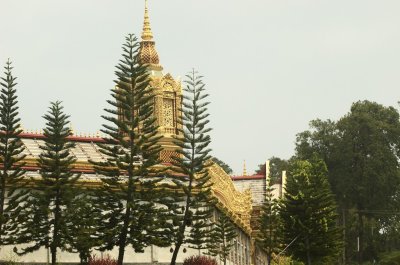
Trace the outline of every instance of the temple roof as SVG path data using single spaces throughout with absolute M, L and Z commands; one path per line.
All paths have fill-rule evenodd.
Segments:
M 233 181 L 240 180 L 249 180 L 260 179 L 264 179 L 266 178 L 265 175 L 261 175 L 255 174 L 256 175 L 252 175 L 248 176 L 250 175 L 235 176 L 231 176 L 231 178 Z
M 84 137 L 72 136 L 67 138 L 75 143 L 75 147 L 71 151 L 72 155 L 77 158 L 77 162 L 81 162 L 88 163 L 89 160 L 98 161 L 105 159 L 105 157 L 98 149 L 96 143 L 100 142 L 104 142 L 104 139 L 95 137 Z M 22 154 L 26 155 L 26 159 L 37 159 L 42 150 L 41 150 L 39 146 L 44 144 L 44 135 L 42 134 L 23 133 L 20 135 L 25 148 Z
M 217 207 L 221 210 L 226 212 L 231 216 L 233 221 L 247 234 L 251 235 L 250 220 L 250 216 L 252 208 L 250 190 L 240 192 L 236 190 L 228 174 L 218 165 L 210 161 L 211 165 L 208 168 L 210 176 L 210 181 L 214 183 L 212 190 L 218 201 Z M 106 159 L 106 156 L 99 151 L 96 143 L 106 143 L 105 139 L 98 137 L 71 136 L 67 139 L 75 143 L 75 147 L 71 151 L 72 155 L 77 159 L 72 168 L 72 172 L 78 172 L 82 173 L 79 181 L 91 186 L 97 186 L 101 185 L 101 181 L 99 177 L 95 172 L 88 160 L 99 161 Z M 44 135 L 39 133 L 24 133 L 19 134 L 25 147 L 23 154 L 27 156 L 24 160 L 25 164 L 24 169 L 28 171 L 24 174 L 31 179 L 40 179 L 39 167 L 37 161 L 41 152 L 40 145 L 44 145 Z M 164 179 L 163 182 L 171 182 L 167 179 Z M 159 166 L 166 166 L 166 162 Z

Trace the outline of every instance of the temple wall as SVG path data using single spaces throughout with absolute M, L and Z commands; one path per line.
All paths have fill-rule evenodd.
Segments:
M 246 190 L 246 189 L 250 189 L 252 197 L 252 201 L 253 205 L 260 205 L 264 202 L 265 192 L 265 179 L 250 179 L 246 180 L 235 180 L 233 181 L 234 185 L 237 190 L 242 192 Z
M 265 192 L 266 186 L 265 179 L 247 179 L 233 180 L 234 185 L 237 190 L 242 192 L 246 190 L 246 189 L 250 189 L 252 197 L 252 202 L 253 206 L 258 206 L 263 204 L 265 196 Z M 280 198 L 281 196 L 281 184 L 274 184 L 273 186 L 272 184 L 273 192 L 273 197 L 276 198 Z
M 162 248 L 154 246 L 150 246 L 145 249 L 144 253 L 136 253 L 128 246 L 125 251 L 124 263 L 134 263 L 149 264 L 154 263 L 165 264 L 169 264 L 171 257 L 170 247 Z M 236 227 L 237 237 L 234 241 L 234 245 L 228 258 L 227 265 L 250 265 L 252 252 L 251 248 L 251 240 L 250 236 L 238 227 Z M 5 246 L 0 249 L 0 261 L 12 260 L 17 262 L 30 263 L 38 263 L 47 264 L 50 254 L 44 247 L 32 253 L 27 254 L 23 256 L 17 256 L 13 251 L 14 246 Z M 71 253 L 58 251 L 58 263 L 79 263 L 79 257 L 77 253 Z M 190 256 L 199 254 L 198 250 L 191 249 L 184 245 L 181 248 L 178 256 L 177 263 L 182 263 L 185 258 Z M 118 249 L 115 248 L 111 251 L 101 252 L 97 251 L 93 251 L 93 254 L 99 257 L 109 254 L 112 258 L 116 259 L 118 255 Z M 220 214 L 220 210 L 215 210 L 212 220 L 216 220 Z M 18 249 L 25 245 L 17 245 Z M 221 264 L 218 257 L 215 259 Z M 185 247 L 186 253 L 182 252 Z

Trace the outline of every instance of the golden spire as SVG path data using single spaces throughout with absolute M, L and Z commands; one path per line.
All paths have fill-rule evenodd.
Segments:
M 141 37 L 142 38 L 140 50 L 140 58 L 141 62 L 145 64 L 149 64 L 154 68 L 157 70 L 162 70 L 162 68 L 159 64 L 159 57 L 157 52 L 155 48 L 155 43 L 153 40 L 153 36 L 150 25 L 149 13 L 148 11 L 147 0 L 145 0 L 145 7 L 144 18 L 143 29 Z
M 243 176 L 247 176 L 246 166 L 246 162 L 244 159 L 243 168 Z
M 144 19 L 142 35 L 141 34 L 142 40 L 151 40 L 153 39 L 153 35 L 151 31 L 149 16 L 148 11 L 147 0 L 145 0 L 145 8 Z

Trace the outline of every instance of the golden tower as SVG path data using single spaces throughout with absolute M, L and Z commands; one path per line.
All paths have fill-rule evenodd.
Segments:
M 163 162 L 171 162 L 171 156 L 175 155 L 176 146 L 173 143 L 173 137 L 179 135 L 178 129 L 180 126 L 178 122 L 181 118 L 181 112 L 182 92 L 180 80 L 175 80 L 170 73 L 165 74 L 162 72 L 163 68 L 159 62 L 159 57 L 155 47 L 155 43 L 153 39 L 153 33 L 151 31 L 147 0 L 145 2 L 145 7 L 143 29 L 141 36 L 140 51 L 140 59 L 142 63 L 149 64 L 150 78 L 150 85 L 155 96 L 154 114 L 156 118 L 159 129 L 159 134 L 162 136 L 161 143 L 163 149 L 160 154 L 160 157 Z

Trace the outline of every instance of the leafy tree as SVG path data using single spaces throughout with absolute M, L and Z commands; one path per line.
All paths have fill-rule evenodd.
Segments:
M 213 157 L 211 158 L 213 162 L 217 164 L 222 168 L 223 168 L 226 173 L 230 175 L 231 173 L 232 175 L 233 171 L 231 167 L 223 161 L 215 157 Z
M 309 265 L 312 263 L 321 264 L 328 264 L 333 262 L 334 258 L 339 254 L 341 243 L 341 231 L 337 228 L 336 221 L 337 216 L 336 209 L 336 204 L 327 179 L 327 171 L 325 163 L 321 160 L 315 159 L 311 161 L 303 160 L 294 161 L 289 173 L 286 186 L 286 191 L 282 202 L 281 215 L 283 227 L 283 235 L 285 245 L 293 244 L 287 249 L 293 256 Z
M 282 175 L 282 171 L 286 171 L 288 168 L 289 163 L 287 160 L 272 156 L 269 160 L 270 162 L 270 175 L 271 183 L 276 183 L 280 181 Z M 266 175 L 266 167 L 265 163 L 257 166 L 259 167 L 256 173 L 259 174 Z
M 370 250 L 375 245 L 376 237 L 371 237 L 369 231 L 379 231 L 383 220 L 387 220 L 388 214 L 382 219 L 382 211 L 390 211 L 390 206 L 399 184 L 399 150 L 400 130 L 399 113 L 392 107 L 385 107 L 374 102 L 366 101 L 360 101 L 353 104 L 349 113 L 336 122 L 329 120 L 325 121 L 317 120 L 310 122 L 311 130 L 298 134 L 296 149 L 296 156 L 302 159 L 308 159 L 314 155 L 316 155 L 324 160 L 329 170 L 329 180 L 340 208 L 342 226 L 346 227 L 346 256 L 355 256 L 351 252 L 356 247 L 354 238 L 359 238 L 360 248 L 358 255 L 359 264 L 362 262 L 364 249 Z M 356 225 L 353 225 L 353 218 L 357 218 Z M 376 227 L 369 227 L 375 223 Z
M 24 190 L 23 176 L 25 172 L 22 168 L 25 164 L 21 161 L 26 157 L 22 154 L 24 147 L 19 135 L 22 131 L 19 124 L 20 120 L 18 117 L 18 104 L 16 92 L 16 78 L 12 74 L 12 69 L 11 62 L 8 60 L 5 67 L 5 77 L 2 77 L 0 83 L 1 88 L 0 97 L 0 163 L 1 167 L 0 174 L 0 246 L 12 243 L 16 240 L 13 236 L 18 228 L 19 224 L 18 215 L 27 199 L 28 190 Z
M 129 34 L 123 47 L 122 58 L 116 68 L 116 86 L 112 91 L 112 100 L 107 101 L 112 107 L 105 110 L 110 116 L 101 116 L 107 121 L 102 130 L 108 137 L 105 144 L 99 144 L 100 152 L 106 155 L 107 160 L 98 162 L 92 161 L 96 172 L 101 176 L 103 188 L 96 205 L 104 210 L 101 234 L 103 244 L 101 249 L 112 249 L 114 245 L 118 247 L 118 264 L 122 265 L 126 247 L 131 246 L 135 252 L 143 252 L 145 247 L 151 244 L 168 247 L 170 239 L 169 233 L 173 226 L 169 220 L 168 207 L 161 207 L 165 201 L 161 189 L 153 190 L 162 179 L 161 174 L 155 167 L 159 162 L 159 153 L 161 149 L 153 112 L 154 95 L 149 85 L 149 76 L 147 66 L 140 63 L 138 54 L 139 50 L 139 44 L 134 34 Z
M 230 220 L 226 215 L 222 213 L 218 219 L 213 230 L 211 234 L 211 239 L 208 245 L 209 251 L 211 255 L 215 256 L 219 255 L 221 261 L 226 265 L 226 261 L 232 248 L 234 245 L 233 241 L 237 236 L 236 229 Z
M 371 222 L 372 218 L 379 217 L 373 213 L 377 210 L 387 210 L 393 197 L 399 186 L 400 180 L 399 176 L 400 128 L 399 113 L 392 107 L 385 107 L 377 103 L 366 101 L 360 101 L 353 104 L 349 113 L 344 117 L 338 121 L 338 129 L 340 133 L 340 140 L 339 147 L 342 152 L 341 158 L 338 162 L 334 171 L 339 198 L 343 198 L 344 204 L 356 208 L 358 220 L 358 235 L 360 244 L 359 259 L 360 264 L 363 260 L 364 245 L 365 237 L 365 222 Z
M 266 191 L 266 197 L 262 209 L 262 214 L 260 218 L 260 230 L 259 234 L 257 238 L 257 242 L 265 252 L 267 256 L 267 264 L 270 265 L 274 253 L 276 255 L 281 251 L 282 241 L 281 232 L 282 234 L 282 224 L 280 216 L 280 210 L 279 203 L 277 199 L 273 198 L 273 189 L 268 181 Z
M 35 191 L 30 199 L 31 203 L 26 212 L 25 227 L 21 232 L 25 235 L 25 242 L 31 242 L 18 253 L 23 254 L 37 250 L 43 246 L 50 248 L 52 265 L 56 265 L 57 249 L 64 249 L 66 245 L 65 240 L 69 227 L 67 213 L 74 196 L 73 188 L 80 176 L 71 172 L 72 165 L 76 160 L 69 151 L 75 145 L 66 138 L 72 134 L 68 126 L 68 120 L 69 116 L 63 113 L 63 108 L 60 101 L 51 103 L 48 113 L 44 115 L 46 122 L 46 126 L 44 129 L 44 145 L 39 147 L 43 150 L 39 156 L 38 163 L 40 170 L 41 179 L 37 181 Z
M 380 232 L 380 241 L 382 242 L 381 251 L 390 252 L 400 249 L 400 215 L 398 214 L 400 211 L 400 191 L 398 190 L 393 197 L 388 209 L 386 210 L 378 210 L 373 214 L 380 214 L 380 226 L 378 231 Z
M 338 143 L 338 137 L 337 122 L 329 120 L 324 121 L 318 119 L 312 120 L 309 124 L 310 130 L 305 131 L 297 134 L 296 141 L 296 158 L 307 160 L 317 156 L 324 160 L 327 164 L 328 168 L 333 161 L 335 155 L 336 147 Z
M 209 133 L 211 129 L 207 127 L 208 122 L 207 106 L 209 103 L 204 101 L 209 95 L 204 94 L 205 90 L 202 78 L 194 70 L 187 76 L 183 105 L 183 129 L 180 130 L 182 136 L 176 138 L 177 152 L 181 155 L 174 158 L 173 164 L 175 172 L 182 176 L 177 176 L 171 179 L 183 196 L 181 211 L 177 212 L 176 228 L 173 235 L 173 242 L 175 246 L 171 260 L 171 265 L 175 265 L 177 256 L 180 248 L 183 244 L 191 241 L 186 236 L 185 232 L 187 228 L 200 230 L 202 234 L 206 234 L 211 224 L 205 221 L 212 217 L 214 199 L 212 199 L 210 178 L 208 172 L 206 162 L 210 158 L 208 145 L 211 141 Z

